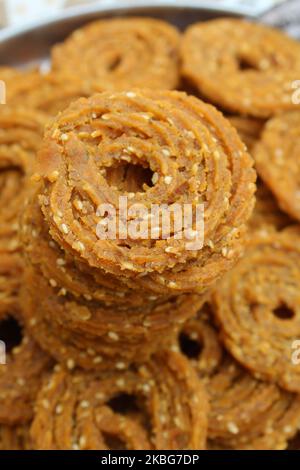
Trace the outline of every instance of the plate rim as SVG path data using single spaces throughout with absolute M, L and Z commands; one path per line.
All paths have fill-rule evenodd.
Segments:
M 117 0 L 107 3 L 105 1 L 101 4 L 81 5 L 77 5 L 63 10 L 47 19 L 33 21 L 24 25 L 13 25 L 0 30 L 0 43 L 2 43 L 34 32 L 41 29 L 50 27 L 63 22 L 74 19 L 99 13 L 116 15 L 117 14 L 124 14 L 134 10 L 142 12 L 144 10 L 162 10 L 170 9 L 170 11 L 191 10 L 211 12 L 221 16 L 230 14 L 244 17 L 245 13 L 236 8 L 228 7 L 217 5 L 213 5 L 209 2 L 205 1 L 197 4 L 193 1 L 185 0 L 176 0 L 176 5 L 173 0 L 153 1 L 145 0 L 127 0 L 121 5 Z M 246 16 L 251 18 L 251 14 Z

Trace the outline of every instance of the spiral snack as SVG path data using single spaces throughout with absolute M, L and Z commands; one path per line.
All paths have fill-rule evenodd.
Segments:
M 20 345 L 7 352 L 7 359 L 5 365 L 0 365 L 0 423 L 9 425 L 10 426 L 28 423 L 32 418 L 34 401 L 43 379 L 51 367 L 52 361 L 47 354 L 43 352 L 33 340 L 27 336 L 24 336 Z
M 37 109 L 51 116 L 55 116 L 60 111 L 64 110 L 71 102 L 75 101 L 81 97 L 87 97 L 97 91 L 102 91 L 101 87 L 97 85 L 95 80 L 93 89 L 87 81 L 81 80 L 79 76 L 75 76 L 69 73 L 53 73 L 41 74 L 38 70 L 35 69 L 24 72 L 17 79 L 13 81 L 8 88 L 7 99 L 10 105 L 27 107 L 25 109 Z
M 1 108 L 0 117 L 0 253 L 4 249 L 10 248 L 13 252 L 15 248 L 14 235 L 17 230 L 17 225 L 18 215 L 24 199 L 24 191 L 26 191 L 26 176 L 31 174 L 32 168 L 37 150 L 41 142 L 41 138 L 45 121 L 45 116 L 37 112 L 13 107 L 6 105 Z
M 97 376 L 76 372 L 72 374 L 59 367 L 40 393 L 37 401 L 36 412 L 31 431 L 34 447 L 38 449 L 92 449 L 96 450 L 105 449 L 152 450 L 167 449 L 205 449 L 208 405 L 206 394 L 194 371 L 182 355 L 172 352 L 164 352 L 157 355 L 138 369 Z
M 122 90 L 134 87 L 148 87 L 154 89 L 174 89 L 179 83 L 179 32 L 172 26 L 160 20 L 148 18 L 119 18 L 108 20 L 102 20 L 91 23 L 77 30 L 61 44 L 59 44 L 52 49 L 52 69 L 56 72 L 73 73 L 75 69 L 82 80 L 100 83 L 103 89 L 111 89 Z
M 232 18 L 230 19 L 219 19 L 195 24 L 189 27 L 184 35 L 182 47 L 182 73 L 199 91 L 203 95 L 214 103 L 227 110 L 235 113 L 266 118 L 284 110 L 294 109 L 295 105 L 292 100 L 293 88 L 293 82 L 299 79 L 300 65 L 300 44 L 280 31 L 266 26 Z
M 300 176 L 299 153 L 300 148 L 299 144 L 300 128 L 300 112 L 294 111 L 295 112 L 285 113 L 268 121 L 259 143 L 255 146 L 253 154 L 255 159 L 258 172 L 260 176 L 272 192 L 276 199 L 281 209 L 295 219 L 300 220 Z
M 211 410 L 210 409 L 208 435 L 211 445 L 227 448 L 238 449 L 282 449 L 287 447 L 288 440 L 293 437 L 297 432 L 300 416 L 300 399 L 297 395 L 280 390 L 277 385 L 263 382 L 251 376 L 249 372 L 238 365 L 233 358 L 226 353 L 219 341 L 218 333 L 207 315 L 207 308 L 203 308 L 197 318 L 190 320 L 183 326 L 180 336 L 180 346 L 183 353 L 187 356 L 206 386 L 210 396 Z
M 135 91 L 114 94 L 104 93 L 73 104 L 48 128 L 39 158 L 39 171 L 43 186 L 40 192 L 40 203 L 53 239 L 78 262 L 87 264 L 90 269 L 96 268 L 118 278 L 121 284 L 140 291 L 168 295 L 197 291 L 202 293 L 223 273 L 231 267 L 240 255 L 244 225 L 251 214 L 254 202 L 255 176 L 251 159 L 232 127 L 214 108 L 180 92 Z M 117 207 L 119 196 L 127 196 L 130 205 L 138 203 L 149 209 L 153 204 L 182 205 L 188 203 L 193 210 L 193 219 L 189 237 L 199 235 L 195 227 L 195 208 L 201 202 L 205 206 L 204 249 L 187 249 L 187 239 L 181 230 L 170 234 L 167 240 L 160 223 L 155 228 L 157 232 L 157 239 L 132 239 L 129 233 L 124 241 L 118 232 L 115 240 L 98 238 L 97 227 L 103 220 L 96 216 L 97 209 L 105 203 Z
M 222 338 L 225 344 L 237 360 L 252 371 L 256 376 L 276 383 L 289 391 L 300 392 L 300 368 L 293 363 L 293 344 L 300 336 L 299 303 L 299 278 L 300 254 L 299 249 L 300 231 L 298 226 L 288 228 L 278 233 L 273 230 L 263 229 L 251 237 L 246 255 L 231 272 L 222 279 L 214 295 L 215 314 L 221 326 L 222 332 Z
M 27 268 L 21 299 L 24 306 L 24 318 L 28 329 L 39 344 L 60 362 L 65 364 L 67 368 L 72 369 L 77 365 L 85 369 L 106 370 L 124 370 L 133 362 L 142 363 L 154 352 L 163 346 L 168 346 L 182 323 L 199 309 L 203 302 L 202 296 L 192 295 L 182 295 L 159 302 L 145 302 L 144 306 L 137 308 L 111 306 L 107 307 L 102 303 L 94 300 L 80 299 L 69 293 L 61 292 L 61 288 L 50 283 L 39 271 Z
M 20 257 L 20 246 L 18 238 L 18 221 L 27 191 L 27 178 L 31 171 L 36 152 L 41 140 L 45 119 L 45 115 L 19 108 L 14 108 L 7 105 L 1 107 L 0 118 L 0 315 L 17 311 L 17 299 L 23 263 Z

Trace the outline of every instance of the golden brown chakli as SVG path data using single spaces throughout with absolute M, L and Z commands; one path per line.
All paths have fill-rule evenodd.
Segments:
M 174 352 L 163 352 L 155 355 L 152 359 L 136 369 L 99 375 L 86 374 L 82 372 L 70 373 L 59 367 L 41 391 L 37 400 L 36 415 L 30 432 L 35 448 L 55 450 L 82 449 L 88 450 L 105 449 L 151 450 L 166 449 L 176 450 L 185 449 L 204 449 L 206 440 L 208 403 L 205 391 L 196 374 L 183 356 Z

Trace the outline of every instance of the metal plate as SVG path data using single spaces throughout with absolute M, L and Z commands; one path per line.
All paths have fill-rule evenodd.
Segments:
M 119 7 L 116 1 L 116 7 L 105 8 L 105 5 L 75 8 L 62 12 L 61 16 L 50 21 L 45 21 L 26 27 L 11 28 L 0 32 L 0 65 L 8 65 L 18 67 L 25 67 L 40 64 L 47 64 L 49 57 L 49 52 L 52 45 L 61 41 L 75 29 L 92 20 L 117 16 L 149 16 L 162 19 L 178 27 L 182 30 L 192 23 L 203 20 L 206 20 L 222 16 L 241 16 L 237 13 L 232 11 L 198 7 L 188 5 L 189 1 L 178 1 L 174 2 L 174 6 L 166 6 L 166 3 L 161 5 L 152 6 L 140 1 L 132 1 L 126 6 Z

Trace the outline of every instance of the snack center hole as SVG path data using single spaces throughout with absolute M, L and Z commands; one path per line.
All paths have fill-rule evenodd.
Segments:
M 203 347 L 199 340 L 195 340 L 191 338 L 188 334 L 184 333 L 181 333 L 179 337 L 179 342 L 182 353 L 186 356 L 191 359 L 198 359 L 202 351 Z
M 149 187 L 153 186 L 152 178 L 153 174 L 152 170 L 143 166 L 130 163 L 123 162 L 116 166 L 110 167 L 106 169 L 106 179 L 109 185 L 115 187 L 122 192 L 144 192 L 146 188 L 143 186 L 146 185 Z
M 114 397 L 108 402 L 108 406 L 116 413 L 126 415 L 135 414 L 140 412 L 139 406 L 138 406 L 137 402 L 137 398 L 133 395 L 125 393 L 120 393 Z
M 112 434 L 105 431 L 102 431 L 102 433 L 103 437 L 108 449 L 113 450 L 127 450 L 127 446 L 126 444 L 119 436 L 115 435 Z
M 116 71 L 121 64 L 122 63 L 122 59 L 121 56 L 117 55 L 118 56 L 115 56 L 109 65 L 108 68 L 109 71 L 112 72 Z
M 275 309 L 273 311 L 274 316 L 282 320 L 289 320 L 294 318 L 295 314 L 296 313 L 285 304 L 283 303 L 280 305 Z
M 254 70 L 258 70 L 257 66 L 254 64 L 248 59 L 245 57 L 241 56 L 237 58 L 238 62 L 238 66 L 241 71 Z
M 22 339 L 22 330 L 18 322 L 14 318 L 10 317 L 0 322 L 0 340 L 4 342 L 6 349 L 6 353 L 10 353 L 13 349 L 21 343 Z

